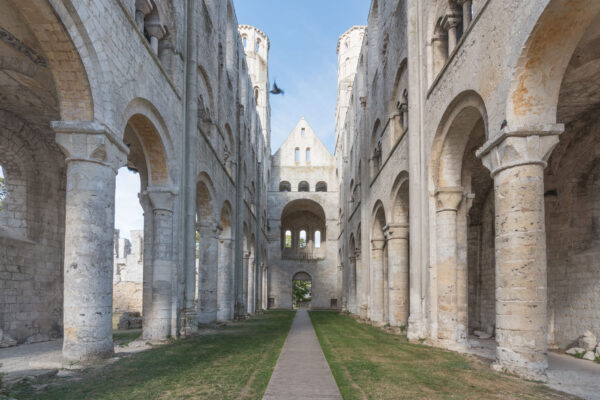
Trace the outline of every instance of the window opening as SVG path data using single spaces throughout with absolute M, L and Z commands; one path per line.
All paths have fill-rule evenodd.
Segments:
M 307 233 L 305 230 L 301 230 L 299 234 L 299 248 L 306 248 L 307 244 Z

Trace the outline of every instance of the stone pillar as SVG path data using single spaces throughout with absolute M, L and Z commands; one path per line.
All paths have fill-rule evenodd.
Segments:
M 135 0 L 135 18 L 136 24 L 140 32 L 144 33 L 144 22 L 145 18 L 152 10 L 153 6 L 150 0 Z
M 406 327 L 408 323 L 409 305 L 409 264 L 408 260 L 409 238 L 409 226 L 406 224 L 391 224 L 388 228 L 388 256 L 389 264 L 388 271 L 389 293 L 389 323 L 393 326 L 402 326 Z
M 147 192 L 142 192 L 137 194 L 144 213 L 144 235 L 143 258 L 143 269 L 142 274 L 143 278 L 142 307 L 142 328 L 143 330 L 142 337 L 150 337 L 149 329 L 153 325 L 149 322 L 152 317 L 152 292 L 153 270 L 152 260 L 153 254 L 153 215 L 151 203 Z
M 357 281 L 357 297 L 358 305 L 357 304 L 359 319 L 367 320 L 369 313 L 368 314 L 369 307 L 369 293 L 370 289 L 369 278 L 369 272 L 367 268 L 363 265 L 361 257 L 361 253 L 360 249 L 356 249 L 355 254 L 356 261 Z
M 262 308 L 263 310 L 267 310 L 268 306 L 268 267 L 265 265 L 263 268 L 263 275 L 262 280 L 263 278 L 262 291 Z
M 247 304 L 247 308 L 248 314 L 255 314 L 255 296 L 256 284 L 255 286 L 256 273 L 255 256 L 250 256 L 248 260 L 248 286 L 247 293 L 248 291 Z
M 382 325 L 385 323 L 384 310 L 384 279 L 383 275 L 384 265 L 384 259 L 383 254 L 385 246 L 385 239 L 373 239 L 371 242 L 371 259 L 370 268 L 371 270 L 369 315 L 371 320 L 374 325 Z
M 159 41 L 165 37 L 167 32 L 160 20 L 157 11 L 149 16 L 145 20 L 145 28 L 150 36 L 150 44 L 155 54 L 159 55 L 158 54 L 159 45 Z
M 472 21 L 472 0 L 458 0 L 457 3 L 458 5 L 462 5 L 463 28 L 463 32 L 464 31 L 468 28 Z
M 233 244 L 233 240 L 229 237 L 220 237 L 219 241 L 218 260 L 219 258 L 218 269 L 217 302 L 217 321 L 224 322 L 233 320 L 235 300 L 234 275 Z
M 448 33 L 448 55 L 450 55 L 456 47 L 458 39 L 458 27 L 461 21 L 459 17 L 451 15 L 445 17 L 443 24 L 444 28 Z
M 218 238 L 218 230 L 214 222 L 204 225 L 199 225 L 197 229 L 199 233 L 200 243 L 198 287 L 199 288 L 198 309 L 198 324 L 207 324 L 214 323 L 217 318 L 217 281 L 218 259 L 218 249 L 219 245 Z
M 356 289 L 357 291 L 356 284 L 356 256 L 354 255 L 349 257 L 348 295 L 348 311 L 353 314 L 357 314 L 357 294 Z M 350 249 L 351 252 L 355 249 Z
M 560 125 L 551 125 L 538 128 L 529 128 L 503 133 L 498 137 L 487 142 L 477 153 L 491 173 L 494 180 L 495 206 L 496 252 L 496 338 L 497 344 L 495 368 L 513 372 L 529 378 L 544 379 L 547 366 L 547 271 L 544 202 L 544 169 L 551 152 L 558 142 L 558 138 L 564 127 Z
M 58 145 L 65 154 L 67 167 L 66 174 L 65 240 L 64 257 L 64 307 L 63 314 L 64 328 L 63 355 L 67 360 L 82 361 L 111 356 L 113 352 L 112 328 L 113 263 L 115 199 L 115 179 L 118 168 L 126 163 L 127 148 L 101 124 L 92 123 L 56 121 L 52 123 Z
M 448 35 L 445 33 L 435 33 L 432 39 L 432 48 L 434 57 L 433 58 L 434 76 L 437 76 L 447 62 L 449 53 L 448 48 Z
M 244 252 L 243 255 L 241 283 L 242 284 L 241 297 L 237 302 L 238 314 L 240 314 L 236 316 L 241 317 L 247 314 L 248 307 L 249 281 L 250 258 L 251 256 L 250 252 Z
M 438 188 L 436 195 L 436 225 L 437 237 L 436 241 L 437 247 L 437 280 L 438 292 L 437 296 L 438 312 L 438 338 L 456 343 L 465 337 L 464 328 L 459 328 L 457 317 L 458 309 L 457 296 L 457 210 L 463 196 L 463 189 L 459 187 Z
M 175 194 L 171 189 L 157 187 L 149 187 L 145 192 L 149 199 L 153 214 L 152 251 L 152 315 L 147 321 L 149 326 L 144 331 L 145 338 L 152 340 L 166 340 L 171 334 L 172 306 L 172 276 L 174 271 L 173 248 L 173 209 Z

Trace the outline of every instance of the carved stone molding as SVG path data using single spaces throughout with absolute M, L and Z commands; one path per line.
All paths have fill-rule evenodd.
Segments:
M 492 177 L 502 170 L 521 165 L 536 164 L 540 164 L 545 167 L 552 151 L 559 141 L 559 136 L 564 130 L 564 124 L 551 124 L 543 126 L 525 127 L 518 129 L 509 131 L 505 131 L 497 137 L 488 141 L 476 152 L 476 156 L 481 159 L 483 163 L 491 172 Z

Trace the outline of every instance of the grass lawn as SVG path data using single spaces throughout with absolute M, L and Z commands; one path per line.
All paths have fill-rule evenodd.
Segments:
M 197 337 L 174 341 L 170 344 L 124 358 L 106 367 L 85 370 L 77 380 L 70 378 L 51 378 L 43 390 L 38 391 L 29 383 L 23 383 L 9 389 L 9 395 L 20 400 L 29 399 L 75 399 L 79 400 L 112 399 L 124 400 L 131 399 L 261 399 L 292 323 L 295 313 L 287 311 L 269 311 L 263 315 L 210 330 Z M 126 341 L 131 339 L 132 334 L 114 338 Z
M 344 399 L 532 399 L 576 399 L 574 397 L 554 391 L 539 383 L 531 382 L 509 375 L 495 372 L 477 358 L 423 345 L 408 343 L 404 336 L 398 336 L 356 321 L 351 317 L 334 312 L 311 312 L 310 317 L 327 360 Z

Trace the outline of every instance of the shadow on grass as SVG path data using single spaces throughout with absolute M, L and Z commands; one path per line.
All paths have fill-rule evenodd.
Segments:
M 103 368 L 85 370 L 77 380 L 55 378 L 47 382 L 40 382 L 49 385 L 39 391 L 31 384 L 25 383 L 10 388 L 9 395 L 19 399 L 145 399 L 192 399 L 203 398 L 226 399 L 261 399 L 294 317 L 294 312 L 274 311 L 240 322 L 215 328 L 208 334 L 182 340 L 125 358 Z
M 333 312 L 311 312 L 310 317 L 329 365 L 344 399 L 361 399 L 366 398 L 383 399 L 576 399 L 574 397 L 554 391 L 543 385 L 492 371 L 487 364 L 476 358 L 445 350 L 424 345 L 409 343 L 404 336 L 395 335 L 356 321 L 352 317 Z

